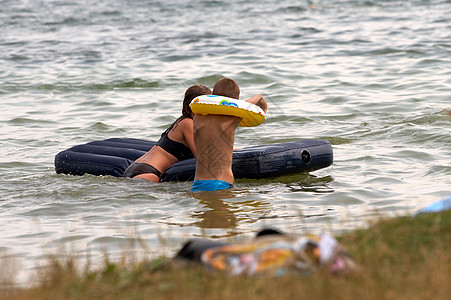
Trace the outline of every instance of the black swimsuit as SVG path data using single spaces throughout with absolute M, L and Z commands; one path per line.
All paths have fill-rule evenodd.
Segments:
M 176 124 L 173 124 L 162 134 L 157 144 L 159 146 L 166 151 L 178 159 L 179 161 L 191 158 L 195 157 L 194 156 L 190 148 L 179 142 L 174 141 L 169 138 L 168 135 L 170 131 L 174 126 Z
M 168 135 L 170 131 L 174 126 L 176 124 L 172 124 L 162 135 L 156 145 L 160 147 L 175 157 L 180 161 L 186 159 L 194 157 L 194 156 L 190 148 L 179 142 L 174 141 L 169 138 Z M 151 173 L 156 175 L 159 177 L 161 176 L 161 172 L 151 165 L 144 163 L 138 163 L 134 162 L 124 171 L 123 177 L 128 177 L 132 178 L 138 175 L 146 173 Z
M 148 164 L 144 163 L 138 163 L 134 162 L 126 169 L 123 175 L 123 177 L 127 177 L 132 178 L 138 175 L 146 173 L 151 173 L 156 175 L 159 177 L 161 176 L 161 172 L 159 171 L 154 167 Z

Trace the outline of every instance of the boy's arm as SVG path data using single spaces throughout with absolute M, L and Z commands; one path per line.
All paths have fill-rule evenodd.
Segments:
M 262 95 L 258 94 L 259 95 L 255 95 L 245 100 L 247 102 L 254 104 L 258 106 L 266 113 L 267 109 L 267 103 L 263 97 Z

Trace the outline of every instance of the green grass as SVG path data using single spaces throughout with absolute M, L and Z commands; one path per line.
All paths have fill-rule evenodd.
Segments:
M 203 267 L 196 265 L 176 266 L 168 259 L 162 258 L 130 265 L 106 261 L 100 270 L 78 270 L 74 259 L 67 257 L 64 261 L 52 260 L 49 267 L 45 271 L 38 274 L 39 284 L 33 288 L 23 289 L 4 288 L 0 291 L 5 295 L 1 299 L 184 299 L 327 299 L 449 299 L 451 294 L 451 210 L 437 214 L 424 214 L 415 218 L 403 217 L 377 221 L 368 228 L 347 233 L 337 238 L 361 266 L 361 271 L 356 274 L 338 277 L 318 272 L 309 276 L 257 277 L 229 276 L 225 274 L 208 272 Z

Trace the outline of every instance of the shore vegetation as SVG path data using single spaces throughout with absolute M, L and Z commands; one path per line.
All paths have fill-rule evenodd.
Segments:
M 348 232 L 337 238 L 361 267 L 358 273 L 342 276 L 335 276 L 317 272 L 308 276 L 253 277 L 235 276 L 207 271 L 203 266 L 192 264 L 182 266 L 174 264 L 170 258 L 161 258 L 131 263 L 114 263 L 106 260 L 100 269 L 92 270 L 88 267 L 77 268 L 77 260 L 69 256 L 63 259 L 51 259 L 48 267 L 38 273 L 38 284 L 28 288 L 19 288 L 14 286 L 3 272 L 0 293 L 0 299 L 50 299 L 54 300 L 63 299 L 185 299 L 326 299 L 449 299 L 451 292 L 451 210 L 440 213 L 421 214 L 415 217 L 407 216 L 375 221 L 366 228 Z

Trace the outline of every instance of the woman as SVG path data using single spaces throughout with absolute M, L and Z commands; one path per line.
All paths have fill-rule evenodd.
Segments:
M 193 114 L 189 105 L 194 98 L 202 95 L 211 94 L 211 90 L 207 87 L 202 85 L 195 85 L 190 87 L 186 90 L 183 102 L 182 116 L 177 119 L 163 134 L 155 146 L 145 154 L 139 158 L 125 170 L 123 177 L 147 179 L 154 182 L 158 182 L 162 173 L 178 161 L 194 157 L 196 157 L 196 154 L 193 137 Z

